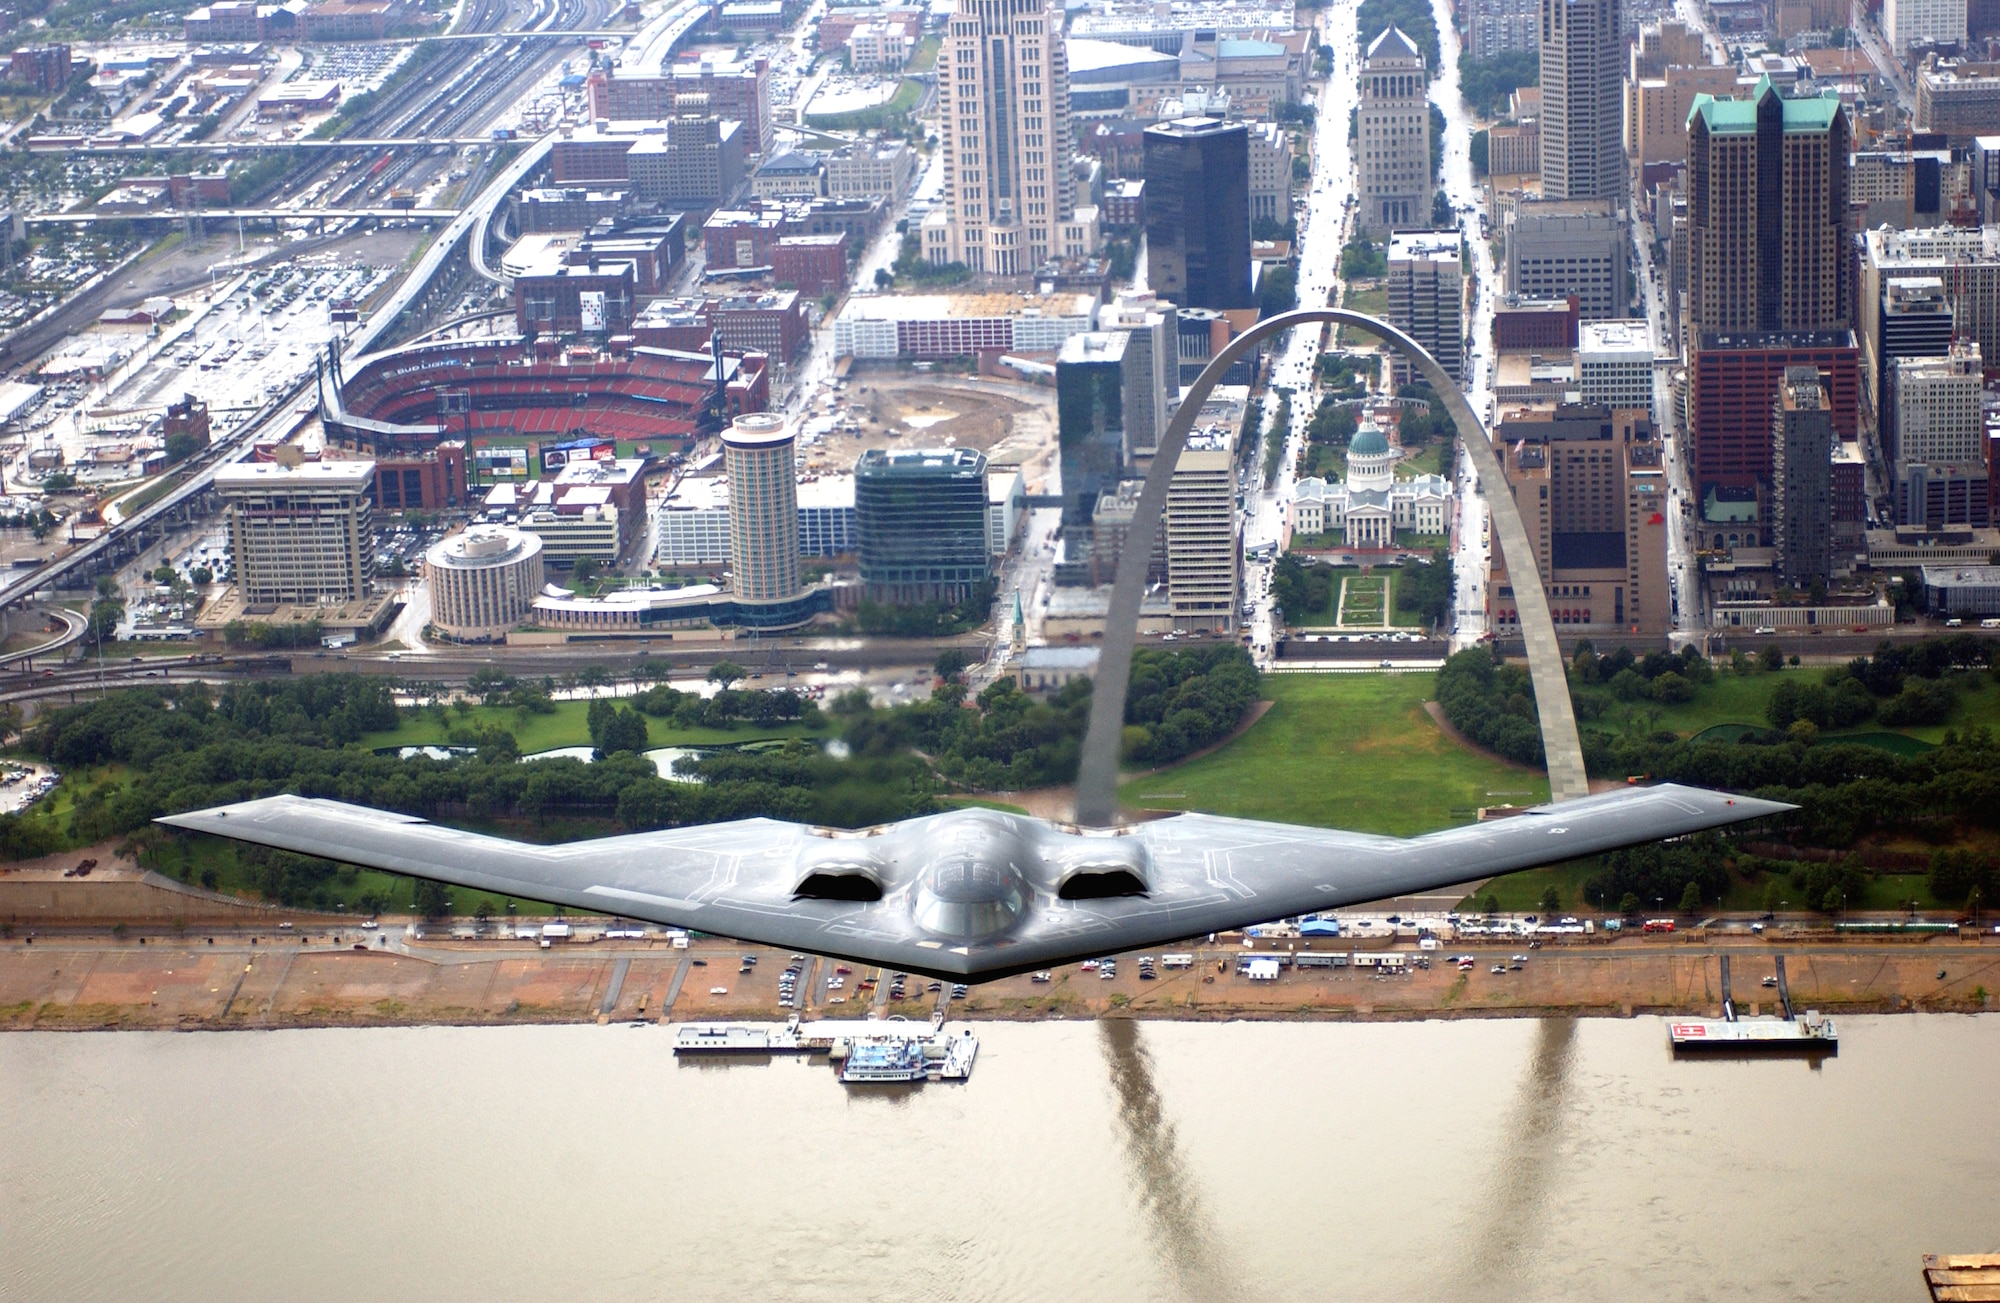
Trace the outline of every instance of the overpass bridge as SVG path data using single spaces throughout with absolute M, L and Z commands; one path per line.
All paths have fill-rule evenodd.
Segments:
M 258 151 L 331 151 L 389 149 L 440 146 L 450 148 L 469 146 L 498 146 L 519 142 L 490 136 L 425 136 L 399 137 L 351 137 L 335 139 L 294 138 L 214 141 L 90 143 L 30 144 L 27 152 L 101 156 L 161 154 L 240 154 Z
M 76 549 L 36 569 L 0 579 L 0 609 L 20 604 L 79 569 L 121 554 L 147 530 L 182 513 L 211 488 L 217 469 L 248 458 L 260 436 L 287 433 L 312 407 L 298 402 L 314 388 L 314 377 L 308 374 L 262 407 L 226 441 L 203 451 L 178 471 L 180 482 L 147 506 Z M 402 283 L 374 309 L 367 323 L 348 337 L 348 351 L 358 360 L 392 340 L 400 319 L 423 298 L 431 283 L 471 233 L 483 231 L 493 212 L 548 156 L 559 134 L 552 133 L 532 142 L 463 209 L 457 210 Z M 409 216 L 412 210 L 392 210 L 399 216 Z
M 93 211 L 35 215 L 22 218 L 27 226 L 86 225 L 116 220 L 122 221 L 209 219 L 278 220 L 405 219 L 446 220 L 459 216 L 462 210 L 451 209 L 378 206 L 358 208 L 305 207 L 301 208 L 238 208 L 154 209 L 130 213 Z

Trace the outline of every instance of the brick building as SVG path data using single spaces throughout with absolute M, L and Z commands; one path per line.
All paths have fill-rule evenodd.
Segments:
M 845 234 L 792 236 L 780 239 L 774 252 L 771 277 L 778 283 L 789 285 L 803 296 L 813 298 L 842 290 L 847 283 L 848 243 Z
M 692 352 L 709 352 L 712 336 L 720 333 L 723 350 L 733 353 L 762 352 L 782 364 L 792 361 L 810 344 L 810 327 L 803 297 L 796 291 L 778 291 L 758 294 L 655 300 L 633 321 L 631 332 L 638 345 Z
M 458 508 L 468 503 L 465 443 L 453 440 L 440 443 L 433 452 L 420 456 L 377 458 L 373 485 L 375 509 L 385 511 L 434 511 Z
M 627 334 L 634 318 L 638 291 L 636 268 L 632 262 L 591 259 L 582 265 L 542 266 L 515 279 L 514 302 L 518 331 L 529 338 L 541 333 L 570 334 L 582 332 L 614 334 Z

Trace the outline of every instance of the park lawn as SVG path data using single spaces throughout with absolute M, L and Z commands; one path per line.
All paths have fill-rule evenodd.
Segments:
M 1394 600 L 1397 589 L 1404 581 L 1404 570 L 1400 566 L 1379 569 L 1376 573 L 1385 578 L 1388 586 L 1389 604 L 1389 624 L 1394 627 L 1421 628 L 1426 624 L 1422 611 L 1399 609 Z
M 1598 859 L 1592 857 L 1536 869 L 1522 871 L 1490 879 L 1459 903 L 1460 912 L 1479 912 L 1491 896 L 1499 913 L 1540 913 L 1546 890 L 1551 887 L 1557 889 L 1561 911 L 1570 912 L 1590 908 L 1583 899 L 1583 883 L 1599 870 Z
M 1420 475 L 1431 475 L 1440 474 L 1440 461 L 1445 444 L 1433 443 L 1416 450 L 1397 464 L 1398 478 L 1413 478 Z M 1399 474 L 1405 471 L 1409 474 Z
M 397 728 L 367 733 L 358 742 L 366 749 L 423 745 L 445 745 L 451 729 L 481 725 L 501 728 L 513 734 L 523 755 L 564 747 L 589 745 L 590 739 L 587 721 L 588 701 L 556 701 L 554 713 L 539 715 L 504 706 L 478 706 L 463 714 L 455 708 L 448 712 L 449 722 L 440 722 L 432 711 L 404 712 Z M 801 724 L 758 726 L 746 724 L 737 729 L 675 728 L 666 720 L 647 718 L 650 746 L 720 745 L 781 738 L 822 736 L 826 729 L 811 729 Z
M 1349 290 L 1342 305 L 1352 311 L 1383 318 L 1387 316 L 1388 299 L 1386 285 L 1364 290 Z M 1374 335 L 1357 331 L 1364 338 L 1374 340 Z M 1343 326 L 1343 330 L 1351 329 Z
M 1544 775 L 1511 767 L 1456 744 L 1441 732 L 1422 707 L 1435 682 L 1429 675 L 1351 673 L 1330 675 L 1276 674 L 1263 680 L 1272 708 L 1238 739 L 1205 756 L 1125 783 L 1120 798 L 1130 808 L 1199 810 L 1208 813 L 1394 835 L 1414 835 L 1472 821 L 1480 805 L 1545 802 L 1548 788 Z
M 908 61 L 908 71 L 914 75 L 932 71 L 941 48 L 941 37 L 935 33 L 924 37 Z

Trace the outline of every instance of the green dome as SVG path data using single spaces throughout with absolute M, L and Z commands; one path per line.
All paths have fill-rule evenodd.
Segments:
M 1385 437 L 1378 427 L 1370 425 L 1361 428 L 1351 440 L 1348 451 L 1349 457 L 1356 456 L 1380 455 L 1389 452 L 1389 446 Z

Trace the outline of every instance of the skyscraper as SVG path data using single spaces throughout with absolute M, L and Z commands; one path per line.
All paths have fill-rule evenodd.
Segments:
M 1169 420 L 1169 399 L 1180 391 L 1177 307 L 1148 291 L 1123 290 L 1099 312 L 1099 329 L 1126 334 L 1123 396 L 1126 457 L 1151 456 Z
M 1788 588 L 1805 589 L 1829 579 L 1832 545 L 1832 459 L 1835 440 L 1830 404 L 1817 371 L 1809 367 L 1787 368 L 1774 407 L 1772 455 L 1772 537 L 1778 581 Z
M 1689 360 L 1688 415 L 1691 475 L 1711 534 L 1729 541 L 1739 510 L 1724 502 L 1769 501 L 1772 406 L 1787 367 L 1810 366 L 1825 376 L 1834 429 L 1844 438 L 1855 437 L 1859 354 L 1854 341 L 1855 297 L 1846 240 L 1848 221 L 1848 123 L 1837 97 L 1783 99 L 1767 76 L 1746 100 L 1697 95 L 1688 117 L 1686 334 Z
M 1147 127 L 1144 136 L 1148 277 L 1152 290 L 1182 307 L 1225 309 L 1255 306 L 1250 279 L 1250 232 L 1248 186 L 1248 133 L 1245 125 L 1212 118 L 1187 118 Z
M 1839 99 L 1832 97 L 1784 99 L 1766 76 L 1749 100 L 1696 96 L 1689 118 L 1688 207 L 1690 264 L 1687 315 L 1691 335 L 1849 329 L 1854 323 L 1852 283 L 1845 243 L 1848 200 L 1848 124 Z
M 1087 559 L 1087 540 L 1093 511 L 1101 494 L 1115 490 L 1124 466 L 1126 365 L 1130 337 L 1122 332 L 1085 332 L 1066 339 L 1057 357 L 1056 378 L 1062 517 L 1068 559 L 1079 563 Z
M 1223 427 L 1192 434 L 1177 462 L 1169 490 L 1165 524 L 1169 597 L 1175 628 L 1193 632 L 1234 633 L 1241 590 L 1241 551 L 1236 530 L 1234 433 Z
M 925 221 L 924 255 L 935 262 L 962 262 L 975 271 L 999 276 L 1025 275 L 1065 250 L 1065 225 L 1074 217 L 1073 151 L 1062 8 L 1042 0 L 962 0 L 951 17 L 936 68 L 945 162 L 945 206 Z
M 798 531 L 797 482 L 794 436 L 781 416 L 759 412 L 738 417 L 722 437 L 729 482 L 728 500 L 732 591 L 740 603 L 783 602 L 797 597 L 802 588 Z
M 986 462 L 983 454 L 966 448 L 899 451 L 867 450 L 854 470 L 860 573 L 868 599 L 902 605 L 930 602 L 951 606 L 965 602 L 990 575 L 990 557 L 987 542 Z
M 1623 77 L 1626 46 L 1619 0 L 1541 0 L 1540 25 L 1542 188 L 1544 199 L 1623 198 L 1626 167 L 1622 147 L 1623 115 Z
M 1644 411 L 1566 404 L 1553 410 L 1528 411 L 1509 416 L 1494 434 L 1504 479 L 1518 505 L 1555 623 L 1572 630 L 1593 628 L 1659 636 L 1670 628 L 1671 606 L 1667 571 L 1668 491 L 1661 446 Z M 1496 546 L 1489 557 L 1488 626 L 1502 637 L 1519 636 L 1519 610 L 1509 572 L 1512 564 L 1526 568 L 1527 558 L 1509 558 Z
M 1428 223 L 1433 189 L 1429 148 L 1428 79 L 1421 53 L 1407 35 L 1392 25 L 1368 44 L 1360 77 L 1360 99 L 1355 147 L 1360 189 L 1360 222 L 1363 228 L 1384 231 Z
M 1408 333 L 1434 357 L 1455 380 L 1461 377 L 1463 346 L 1463 275 L 1460 234 L 1456 230 L 1407 232 L 1391 236 L 1388 252 L 1388 320 Z M 1394 364 L 1399 383 L 1409 374 L 1409 365 L 1398 352 Z

